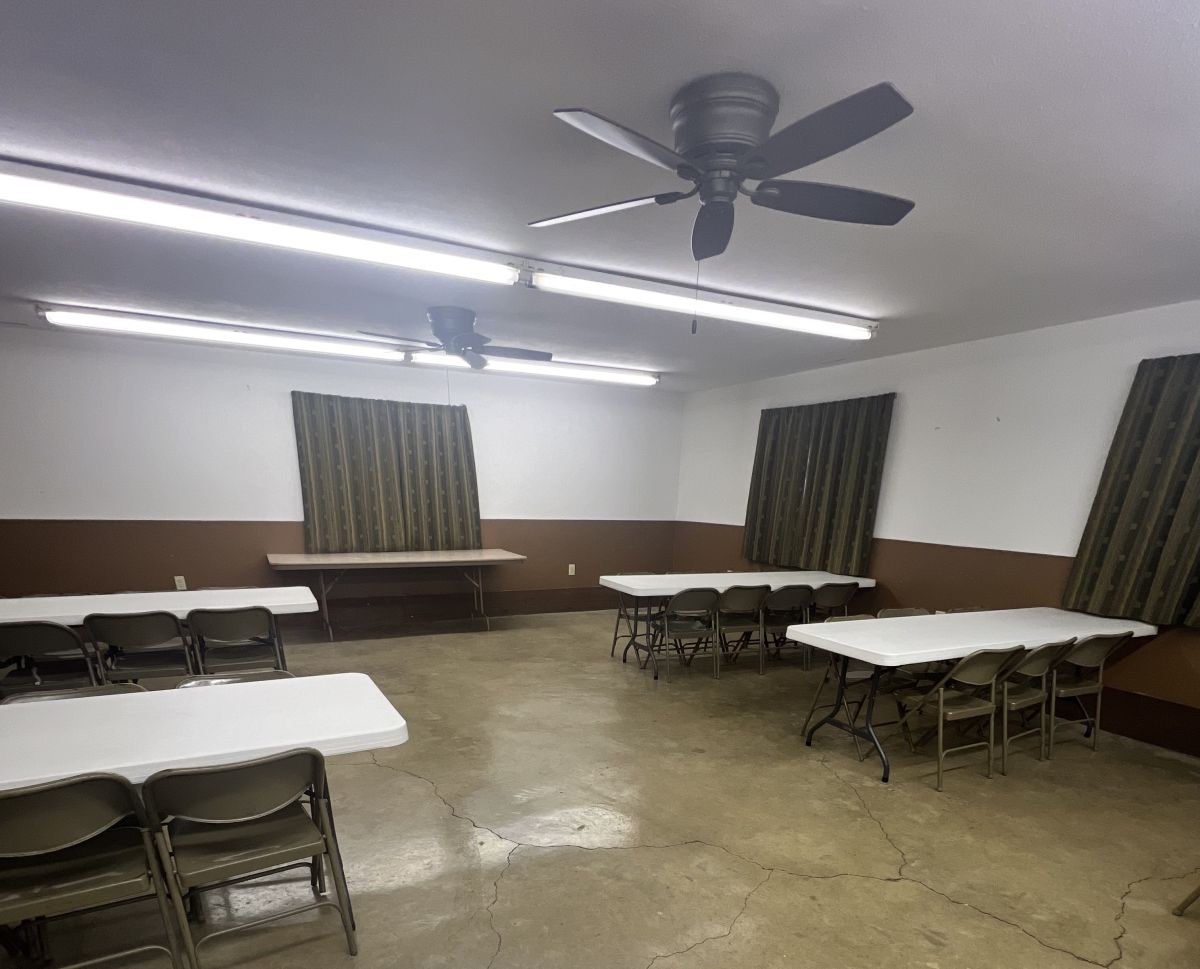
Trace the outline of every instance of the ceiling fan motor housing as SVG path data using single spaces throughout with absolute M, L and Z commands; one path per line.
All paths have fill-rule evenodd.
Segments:
M 434 334 L 438 341 L 454 352 L 479 347 L 489 342 L 488 338 L 475 332 L 476 313 L 468 308 L 453 306 L 433 306 L 428 309 L 426 315 Z
M 703 201 L 733 201 L 741 180 L 735 173 L 738 160 L 767 140 L 776 119 L 779 105 L 779 95 L 772 85 L 755 75 L 734 72 L 709 75 L 690 82 L 678 91 L 672 100 L 670 111 L 676 151 L 691 162 L 701 173 L 700 193 Z

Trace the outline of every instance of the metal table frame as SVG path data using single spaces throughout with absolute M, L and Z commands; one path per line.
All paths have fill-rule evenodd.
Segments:
M 416 569 L 457 570 L 472 589 L 472 616 L 483 620 L 490 632 L 490 619 L 485 608 L 483 568 L 526 561 L 525 556 L 502 549 L 470 549 L 420 552 L 339 553 L 272 553 L 267 555 L 268 564 L 275 570 L 309 572 L 315 575 L 318 609 L 328 640 L 333 641 L 334 631 L 329 606 L 329 593 L 347 572 L 367 570 L 406 571 Z

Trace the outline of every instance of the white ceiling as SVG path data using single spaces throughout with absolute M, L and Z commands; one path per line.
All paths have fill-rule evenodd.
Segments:
M 563 358 L 662 369 L 671 388 L 712 386 L 1200 297 L 1200 11 L 1193 0 L 910 0 L 744 0 L 532 0 L 504 3 L 457 0 L 421 3 L 284 0 L 192 4 L 109 1 L 100 4 L 8 4 L 0 15 L 0 151 L 11 157 L 70 166 L 381 225 L 515 254 L 691 283 L 690 204 L 636 210 L 539 231 L 524 227 L 531 218 L 678 186 L 672 176 L 591 140 L 550 116 L 555 107 L 588 107 L 669 143 L 668 101 L 677 86 L 700 74 L 731 69 L 760 72 L 781 91 L 781 124 L 882 79 L 892 81 L 916 107 L 915 115 L 875 139 L 804 171 L 804 175 L 914 198 L 917 209 L 896 228 L 853 227 L 791 217 L 742 203 L 729 252 L 702 265 L 702 285 L 881 318 L 878 339 L 862 345 L 705 321 L 695 337 L 682 317 L 441 279 L 0 206 L 0 296 L 328 328 L 389 327 L 421 336 L 423 306 L 456 300 L 480 311 L 480 329 L 503 342 L 545 347 Z

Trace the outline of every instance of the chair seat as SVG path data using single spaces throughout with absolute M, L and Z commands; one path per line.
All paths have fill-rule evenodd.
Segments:
M 170 824 L 170 838 L 180 879 L 185 888 L 201 886 L 301 860 L 306 860 L 325 851 L 323 836 L 302 806 L 295 803 L 267 817 L 249 821 L 226 824 L 211 824 L 176 820 Z
M 669 638 L 678 638 L 684 636 L 705 636 L 712 632 L 712 628 L 699 620 L 681 619 L 672 619 L 667 622 L 667 632 Z M 658 624 L 660 631 L 662 623 Z
M 1080 680 L 1058 681 L 1054 692 L 1057 697 L 1072 697 L 1097 693 L 1100 689 L 1100 683 L 1098 679 L 1089 678 Z
M 0 924 L 10 924 L 36 917 L 48 917 L 148 895 L 152 892 L 141 832 L 130 828 L 114 828 L 82 844 L 48 855 L 27 859 L 5 859 L 0 862 Z
M 1005 707 L 1009 712 L 1021 710 L 1042 703 L 1048 698 L 1048 692 L 1036 685 L 1025 685 L 1017 686 L 1009 685 Z
M 184 648 L 168 648 L 133 652 L 110 652 L 110 663 L 106 671 L 109 678 L 134 678 L 143 676 L 166 675 L 185 675 L 191 672 L 188 663 L 188 654 Z
M 945 720 L 952 721 L 990 715 L 994 710 L 994 704 L 988 699 L 975 696 L 955 690 L 946 690 L 944 694 L 943 711 Z M 915 707 L 927 694 L 914 690 L 900 690 L 895 693 L 896 699 L 907 707 Z M 927 698 L 924 709 L 936 716 L 936 695 Z
M 720 624 L 722 632 L 727 634 L 734 633 L 759 632 L 760 626 L 756 616 L 733 616 L 731 617 L 721 617 Z
M 202 665 L 205 672 L 211 673 L 235 670 L 257 670 L 277 668 L 277 659 L 274 647 L 266 643 L 247 642 L 247 643 L 204 648 L 202 655 Z

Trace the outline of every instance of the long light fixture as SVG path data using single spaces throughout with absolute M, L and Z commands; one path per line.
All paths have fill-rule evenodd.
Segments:
M 208 343 L 256 349 L 276 350 L 403 363 L 404 353 L 396 349 L 366 342 L 233 325 L 190 322 L 94 311 L 46 309 L 40 312 L 46 321 L 56 326 L 119 334 Z
M 511 286 L 519 280 L 518 269 L 502 261 L 468 257 L 394 243 L 343 232 L 288 223 L 250 209 L 248 215 L 180 201 L 166 201 L 122 191 L 93 188 L 48 178 L 0 172 L 0 201 L 237 241 L 418 271 L 434 273 Z
M 598 367 L 589 365 L 555 362 L 529 362 L 500 358 L 489 358 L 484 372 L 496 372 L 532 376 L 555 377 L 645 387 L 655 386 L 659 381 L 658 375 L 649 372 Z M 456 368 L 469 368 L 468 362 L 459 356 L 438 352 L 415 351 L 409 354 L 411 361 L 416 364 Z
M 870 340 L 873 334 L 872 324 L 833 314 L 803 309 L 775 310 L 733 301 L 709 297 L 697 297 L 677 288 L 623 285 L 536 269 L 531 275 L 531 286 L 543 291 L 678 313 L 850 340 Z

